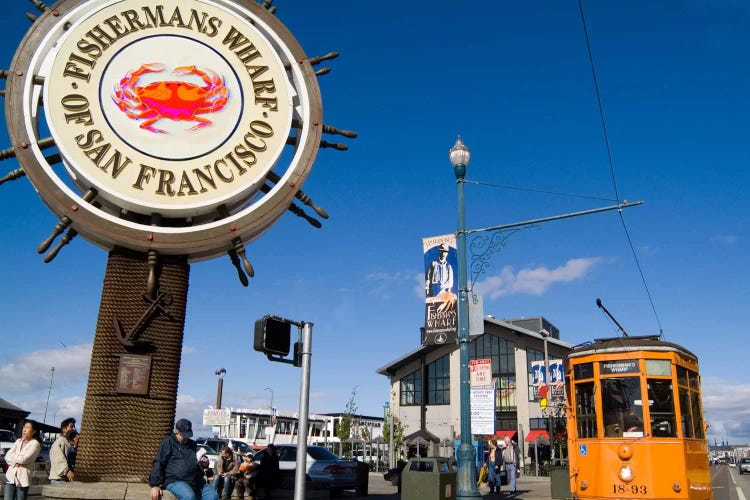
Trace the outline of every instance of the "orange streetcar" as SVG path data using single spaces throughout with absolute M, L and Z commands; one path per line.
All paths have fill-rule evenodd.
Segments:
M 681 346 L 660 340 L 658 336 L 604 338 L 574 348 L 566 359 L 567 423 L 571 495 L 578 499 L 679 499 L 704 500 L 713 498 L 710 476 L 697 356 Z

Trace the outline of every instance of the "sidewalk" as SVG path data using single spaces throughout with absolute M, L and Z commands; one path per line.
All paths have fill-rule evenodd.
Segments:
M 549 477 L 523 476 L 517 480 L 518 493 L 514 495 L 507 495 L 508 486 L 504 486 L 500 496 L 496 493 L 490 494 L 488 485 L 483 485 L 478 489 L 482 499 L 493 500 L 551 500 Z M 369 473 L 368 496 L 356 496 L 353 491 L 344 491 L 341 496 L 342 499 L 347 499 L 392 500 L 400 499 L 396 486 L 384 480 L 382 473 Z M 41 494 L 41 486 L 31 486 L 28 499 L 38 500 L 43 498 Z
M 487 485 L 483 485 L 478 489 L 482 499 L 493 500 L 551 500 L 550 485 L 550 477 L 523 476 L 517 480 L 517 485 L 518 493 L 514 495 L 507 495 L 508 486 L 504 486 L 500 496 L 496 493 L 490 494 L 489 489 Z M 382 473 L 370 473 L 369 478 L 368 493 L 367 497 L 356 497 L 353 492 L 347 491 L 342 494 L 342 499 L 355 499 L 357 498 L 373 500 L 393 500 L 401 498 L 397 492 L 397 487 L 384 480 Z

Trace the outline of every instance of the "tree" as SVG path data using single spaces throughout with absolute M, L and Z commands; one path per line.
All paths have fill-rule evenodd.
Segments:
M 393 416 L 393 425 L 394 435 L 393 440 L 394 450 L 400 449 L 403 443 L 404 431 L 402 424 L 398 417 Z M 390 443 L 390 417 L 384 421 L 383 439 L 386 443 Z M 397 458 L 397 454 L 394 454 L 394 458 Z M 395 460 L 393 463 L 395 464 Z
M 357 402 L 357 385 L 352 390 L 351 395 L 345 406 L 345 410 L 341 417 L 340 422 L 336 429 L 336 435 L 342 444 L 342 454 L 346 455 L 351 452 L 352 447 L 351 443 L 344 442 L 353 436 L 352 430 L 354 429 L 356 435 L 357 433 L 359 421 L 357 414 L 358 409 Z

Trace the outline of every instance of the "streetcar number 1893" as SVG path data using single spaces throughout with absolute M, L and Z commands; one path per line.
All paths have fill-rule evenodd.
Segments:
M 639 494 L 643 495 L 647 494 L 647 487 L 644 485 L 634 485 L 612 484 L 612 490 L 614 494 L 622 494 L 626 493 L 635 494 Z

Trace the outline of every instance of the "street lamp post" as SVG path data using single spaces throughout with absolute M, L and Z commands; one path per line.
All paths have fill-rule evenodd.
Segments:
M 480 497 L 476 484 L 476 470 L 473 446 L 471 440 L 471 420 L 469 374 L 469 338 L 467 264 L 464 189 L 465 176 L 470 157 L 470 152 L 459 136 L 455 144 L 449 151 L 450 160 L 454 170 L 458 191 L 458 216 L 457 243 L 459 275 L 459 305 L 458 314 L 460 365 L 460 418 L 461 442 L 457 454 L 457 462 L 458 468 L 456 480 L 456 497 Z
M 393 415 L 390 406 L 390 402 L 385 402 L 384 407 L 385 412 L 389 422 L 389 429 L 388 452 L 389 456 L 388 465 L 389 469 L 393 468 L 395 463 L 394 458 L 393 448 L 394 438 L 393 434 L 394 430 Z
M 216 409 L 221 409 L 222 402 L 223 382 L 223 377 L 226 373 L 226 371 L 223 367 L 215 372 L 218 377 L 217 394 L 216 405 Z
M 55 370 L 54 365 L 51 369 L 50 381 L 47 399 L 43 420 L 43 423 L 46 423 L 46 419 L 49 402 L 52 388 L 54 373 Z M 53 421 L 54 423 L 54 419 L 53 417 Z
M 273 390 L 269 387 L 267 387 L 263 389 L 270 392 L 270 407 L 271 413 L 270 417 L 273 417 L 273 394 Z
M 550 381 L 551 379 L 549 371 L 548 342 L 548 338 L 550 334 L 546 329 L 542 329 L 539 333 L 543 337 L 545 373 L 545 383 L 551 391 Z M 552 412 L 548 404 L 547 409 L 549 413 L 548 417 L 550 438 L 550 466 L 554 465 L 554 424 Z M 548 398 L 551 398 L 551 392 L 548 392 Z
M 221 368 L 214 373 L 218 378 L 217 390 L 216 405 L 216 409 L 220 410 L 222 406 L 223 381 L 223 378 L 226 373 L 225 368 Z M 224 426 L 219 426 L 219 435 L 221 438 L 221 428 Z

